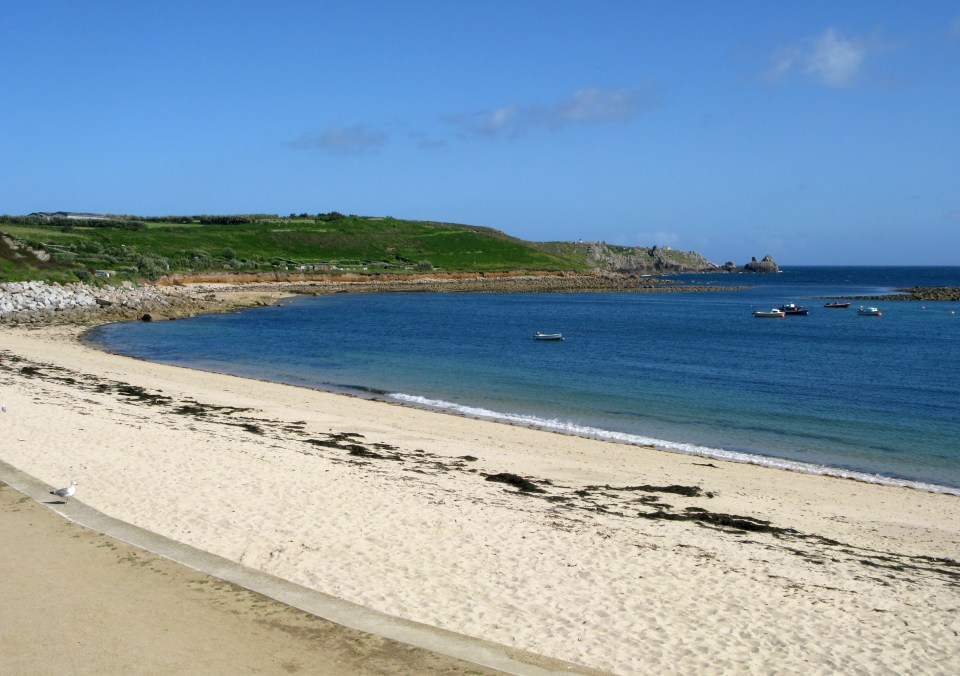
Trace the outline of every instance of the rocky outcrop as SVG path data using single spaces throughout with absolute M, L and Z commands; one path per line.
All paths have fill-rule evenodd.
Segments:
M 897 289 L 914 300 L 935 301 L 960 301 L 960 288 L 956 287 L 911 287 L 912 288 Z
M 603 242 L 592 242 L 585 244 L 589 263 L 598 270 L 622 273 L 641 273 L 646 274 L 684 272 L 713 272 L 722 270 L 721 267 L 707 260 L 700 253 L 676 251 L 667 246 L 637 247 L 614 246 Z
M 894 294 L 849 296 L 842 297 L 846 299 L 853 300 L 912 301 L 944 301 L 955 302 L 960 301 L 960 287 L 912 287 L 897 289 L 898 293 Z
M 751 261 L 744 266 L 744 270 L 748 272 L 763 273 L 776 273 L 780 271 L 778 264 L 767 254 L 760 262 L 754 256 Z
M 5 234 L 0 234 L 0 240 L 11 252 L 14 258 L 25 258 L 25 252 L 37 260 L 43 262 L 49 261 L 51 257 L 49 253 L 41 249 L 35 249 L 23 242 L 17 240 Z

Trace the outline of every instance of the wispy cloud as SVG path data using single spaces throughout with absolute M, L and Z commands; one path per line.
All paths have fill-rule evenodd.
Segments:
M 460 128 L 463 135 L 492 136 L 514 138 L 535 129 L 559 129 L 573 125 L 599 124 L 614 121 L 626 121 L 642 110 L 652 107 L 656 102 L 648 88 L 620 89 L 594 87 L 577 91 L 568 99 L 548 105 L 533 105 L 529 106 L 507 105 L 488 111 L 454 117 L 448 120 Z
M 344 127 L 333 125 L 318 134 L 304 134 L 286 144 L 292 148 L 310 150 L 320 150 L 336 154 L 359 154 L 377 150 L 386 143 L 388 136 L 386 132 L 370 128 L 365 125 L 355 125 Z
M 433 151 L 442 149 L 447 147 L 447 142 L 444 140 L 431 137 L 419 131 L 414 131 L 409 134 L 410 138 L 414 141 L 418 149 L 423 150 L 429 150 Z
M 845 38 L 832 26 L 818 36 L 784 48 L 771 56 L 771 64 L 766 73 L 769 79 L 776 82 L 782 81 L 795 74 L 805 75 L 826 86 L 837 88 L 850 87 L 857 84 L 867 57 L 879 48 L 874 41 L 857 38 Z
M 951 40 L 956 42 L 960 42 L 960 15 L 957 15 L 952 21 L 949 28 L 949 35 Z

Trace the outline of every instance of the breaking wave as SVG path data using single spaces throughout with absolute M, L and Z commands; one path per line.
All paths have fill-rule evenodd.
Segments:
M 387 393 L 387 399 L 411 406 L 474 418 L 550 431 L 569 435 L 639 446 L 649 446 L 661 450 L 708 458 L 765 466 L 810 474 L 831 476 L 884 485 L 907 487 L 926 491 L 960 496 L 960 489 L 923 482 L 913 481 L 831 466 L 804 462 L 659 439 L 576 424 L 572 422 L 520 414 L 506 413 L 403 393 Z

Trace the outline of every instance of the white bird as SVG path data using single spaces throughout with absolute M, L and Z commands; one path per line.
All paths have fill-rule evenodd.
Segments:
M 75 495 L 78 483 L 76 480 L 72 480 L 70 485 L 64 488 L 50 491 L 48 493 L 64 498 L 64 503 L 66 503 L 69 498 Z

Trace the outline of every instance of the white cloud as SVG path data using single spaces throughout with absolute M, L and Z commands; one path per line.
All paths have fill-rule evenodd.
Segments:
M 498 109 L 481 117 L 478 131 L 489 134 L 496 134 L 501 132 L 517 122 L 519 111 L 516 106 L 506 106 Z
M 812 74 L 821 79 L 823 83 L 833 87 L 841 87 L 848 86 L 854 83 L 859 73 L 866 55 L 866 49 L 862 42 L 854 40 L 844 40 L 834 29 L 830 28 L 821 36 L 815 40 L 808 56 L 805 71 Z
M 470 116 L 459 116 L 450 120 L 467 135 L 515 137 L 537 128 L 561 128 L 572 125 L 600 124 L 605 122 L 631 119 L 639 110 L 653 106 L 654 100 L 647 88 L 615 89 L 593 87 L 577 91 L 568 99 L 550 105 L 535 105 L 524 107 L 511 104 Z
M 332 125 L 319 134 L 305 134 L 287 144 L 291 147 L 299 149 L 318 149 L 337 154 L 359 154 L 378 149 L 386 143 L 387 134 L 380 130 L 369 128 L 365 125 L 356 125 L 345 127 Z
M 560 121 L 586 123 L 629 118 L 632 114 L 643 93 L 640 89 L 629 90 L 617 89 L 588 88 L 576 92 L 572 98 L 557 105 L 552 114 Z
M 960 15 L 956 16 L 950 24 L 949 34 L 951 39 L 955 41 L 960 41 Z
M 857 82 L 867 57 L 873 50 L 866 40 L 843 37 L 836 29 L 831 27 L 818 36 L 780 50 L 771 57 L 771 65 L 766 72 L 768 78 L 774 81 L 781 81 L 796 73 L 806 75 L 827 86 L 837 88 L 854 86 Z

